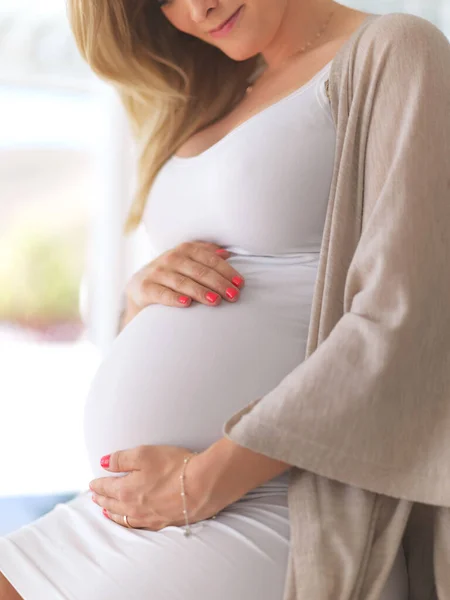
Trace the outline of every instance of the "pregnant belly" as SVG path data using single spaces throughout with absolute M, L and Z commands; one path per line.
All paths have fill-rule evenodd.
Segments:
M 194 303 L 186 309 L 153 305 L 144 308 L 116 338 L 94 377 L 86 400 L 84 418 L 85 445 L 95 476 L 106 476 L 99 466 L 100 457 L 111 452 L 144 444 L 166 444 L 183 446 L 200 452 L 223 436 L 222 425 L 235 412 L 276 387 L 283 377 L 298 365 L 304 358 L 314 276 L 314 270 L 306 269 L 301 278 L 298 272 L 290 284 L 277 285 L 278 272 L 268 280 L 259 271 L 246 274 L 240 264 L 237 268 L 246 278 L 246 286 L 236 304 L 224 301 L 217 308 Z

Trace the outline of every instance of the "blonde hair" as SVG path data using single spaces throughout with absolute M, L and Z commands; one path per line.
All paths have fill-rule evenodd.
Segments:
M 82 56 L 98 76 L 114 85 L 126 110 L 139 151 L 137 190 L 123 228 L 124 235 L 132 232 L 139 225 L 151 187 L 159 170 L 181 144 L 197 131 L 215 122 L 229 112 L 242 97 L 255 72 L 266 64 L 260 54 L 243 61 L 234 61 L 216 47 L 176 29 L 166 18 L 155 0 L 68 0 L 69 20 L 79 50 Z

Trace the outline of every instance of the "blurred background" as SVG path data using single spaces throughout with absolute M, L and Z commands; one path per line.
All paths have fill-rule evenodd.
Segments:
M 133 273 L 155 255 L 142 226 L 126 240 L 121 231 L 135 184 L 134 163 L 136 156 L 126 119 L 114 91 L 94 77 L 79 57 L 69 28 L 64 0 L 0 0 L 0 400 L 1 405 L 0 432 L 0 536 L 30 522 L 88 487 L 91 475 L 83 445 L 82 416 L 85 397 L 96 369 L 115 336 L 123 288 Z M 450 2 L 446 0 L 356 0 L 342 4 L 375 13 L 407 12 L 429 19 L 450 38 Z

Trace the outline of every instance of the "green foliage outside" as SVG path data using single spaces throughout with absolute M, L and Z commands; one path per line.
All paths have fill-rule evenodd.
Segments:
M 84 256 L 81 249 L 85 246 L 80 244 L 79 236 L 65 232 L 57 234 L 28 226 L 21 226 L 0 242 L 0 320 L 24 321 L 48 323 L 55 321 L 79 319 L 79 289 L 84 263 Z

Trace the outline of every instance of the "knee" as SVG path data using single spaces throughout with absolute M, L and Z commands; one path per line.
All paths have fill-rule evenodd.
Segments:
M 0 571 L 0 600 L 24 600 L 16 591 L 13 587 Z

